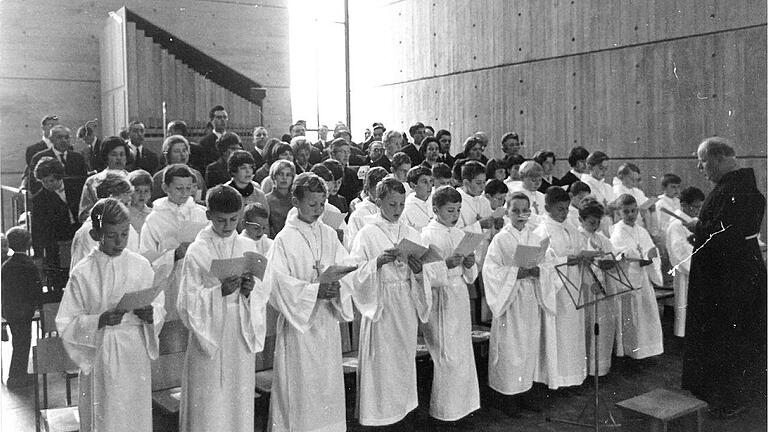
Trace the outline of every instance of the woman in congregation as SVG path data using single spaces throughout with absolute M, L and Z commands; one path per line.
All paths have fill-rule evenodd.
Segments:
M 162 145 L 162 151 L 164 167 L 153 176 L 152 183 L 152 195 L 149 201 L 154 201 L 167 195 L 162 188 L 164 172 L 170 166 L 176 164 L 182 164 L 188 167 L 193 175 L 193 197 L 195 201 L 199 203 L 203 201 L 206 193 L 206 185 L 202 174 L 197 170 L 189 166 L 190 148 L 189 141 L 184 137 L 180 135 L 172 135 L 165 139 Z
M 274 162 L 281 160 L 285 160 L 293 163 L 294 159 L 294 155 L 292 147 L 288 144 L 284 142 L 278 142 L 272 146 L 267 158 L 265 165 L 261 168 L 267 168 L 269 175 L 265 178 L 264 178 L 259 182 L 265 194 L 269 194 L 275 186 L 274 179 L 272 178 L 271 167 Z M 296 170 L 296 166 L 294 163 L 294 173 Z M 257 173 L 256 177 L 261 177 Z
M 438 141 L 435 137 L 426 137 L 423 141 L 419 151 L 424 159 L 421 165 L 422 165 L 430 169 L 436 164 L 441 162 L 440 157 L 440 145 Z
M 116 171 L 127 177 L 128 173 L 125 168 L 127 163 L 127 157 L 129 150 L 127 143 L 121 138 L 117 136 L 112 136 L 107 138 L 102 142 L 100 155 L 102 159 L 106 164 L 106 168 L 99 172 L 87 178 L 83 187 L 80 200 L 78 219 L 81 224 L 89 217 L 91 209 L 98 199 L 97 197 L 96 188 L 106 177 L 108 173 Z

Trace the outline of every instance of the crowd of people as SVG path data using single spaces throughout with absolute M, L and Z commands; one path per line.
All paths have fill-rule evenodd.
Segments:
M 534 382 L 554 389 L 581 385 L 588 375 L 609 373 L 613 356 L 645 359 L 665 351 L 654 286 L 665 286 L 664 273 L 674 273 L 676 337 L 686 333 L 686 294 L 693 246 L 703 241 L 696 227 L 705 194 L 670 172 L 661 178 L 662 195 L 650 198 L 641 190 L 641 168 L 629 162 L 617 166 L 612 184 L 605 181 L 611 160 L 606 153 L 575 146 L 567 155 L 568 173 L 555 178 L 557 155 L 545 149 L 524 158 L 522 140 L 514 131 L 502 135 L 502 157 L 488 159 L 484 152 L 491 143 L 486 133 L 478 131 L 464 140 L 461 153 L 451 154 L 452 134 L 417 122 L 403 133 L 374 122 L 363 143 L 355 143 L 347 126 L 320 127 L 316 143 L 306 137 L 306 123 L 297 121 L 281 139 L 271 138 L 265 127 L 255 127 L 250 144 L 227 128 L 227 109 L 217 105 L 210 110 L 212 130 L 197 143 L 190 141 L 184 121 L 170 121 L 160 156 L 144 147 L 144 125 L 138 120 L 129 124 L 125 135 L 98 139 L 88 124 L 75 133 L 86 144 L 85 155 L 72 151 L 70 131 L 51 115 L 42 120 L 43 141 L 28 148 L 25 185 L 31 197 L 31 232 L 15 226 L 5 236 L 14 253 L 3 266 L 3 315 L 11 325 L 15 344 L 8 386 L 27 385 L 28 326 L 36 303 L 61 301 L 56 323 L 70 357 L 80 366 L 80 430 L 151 430 L 150 360 L 158 357 L 158 336 L 164 322 L 180 319 L 190 332 L 182 383 L 180 431 L 253 430 L 254 355 L 263 349 L 268 305 L 277 311 L 274 372 L 269 419 L 271 430 L 346 430 L 340 323 L 361 315 L 358 366 L 357 416 L 364 427 L 405 423 L 417 404 L 415 357 L 420 333 L 435 364 L 429 413 L 438 422 L 456 422 L 481 407 L 471 335 L 473 323 L 491 322 L 487 380 L 499 407 L 507 411 L 537 409 Z M 244 256 L 248 252 L 261 253 L 267 262 L 264 275 L 247 272 L 219 279 L 212 274 L 212 261 Z M 115 308 L 124 294 L 156 286 L 163 288 L 150 304 L 130 311 Z M 599 316 L 578 304 L 580 291 L 586 301 L 602 300 Z M 44 276 L 25 253 L 31 247 Z M 592 347 L 599 342 L 603 348 L 596 360 Z M 26 277 L 6 279 L 11 269 Z M 600 335 L 592 334 L 593 323 L 600 323 Z

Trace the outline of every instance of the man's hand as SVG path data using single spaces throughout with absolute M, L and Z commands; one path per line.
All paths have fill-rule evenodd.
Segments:
M 460 265 L 463 261 L 464 257 L 460 255 L 453 255 L 445 260 L 446 265 L 448 269 L 451 269 L 456 267 Z
M 253 289 L 254 289 L 255 283 L 252 275 L 248 274 L 244 274 L 242 277 L 241 275 L 240 293 L 247 298 L 248 298 Z
M 122 318 L 126 311 L 114 309 L 103 312 L 100 316 L 98 324 L 98 329 L 102 329 L 106 326 L 112 326 L 120 324 Z
M 328 283 L 321 283 L 319 286 L 317 298 L 324 300 L 330 300 L 339 296 L 340 292 L 340 286 L 341 286 L 339 281 Z
M 241 288 L 242 279 L 241 276 L 232 276 L 223 280 L 221 284 L 221 290 L 223 298 L 230 295 Z
M 421 273 L 422 269 L 422 263 L 421 259 L 411 255 L 409 255 L 408 258 L 408 265 L 411 270 L 414 274 L 418 274 Z
M 133 310 L 133 312 L 137 317 L 143 321 L 148 324 L 153 324 L 153 305 L 147 305 L 147 306 Z
M 398 253 L 397 249 L 388 249 L 383 251 L 381 255 L 377 259 L 377 269 L 380 269 L 383 265 L 394 262 L 398 257 Z
M 463 266 L 468 269 L 472 267 L 476 263 L 475 254 L 473 253 L 463 258 L 462 262 Z
M 494 226 L 494 219 L 492 216 L 488 216 L 490 217 L 483 218 L 479 220 L 480 225 L 482 229 L 488 229 Z

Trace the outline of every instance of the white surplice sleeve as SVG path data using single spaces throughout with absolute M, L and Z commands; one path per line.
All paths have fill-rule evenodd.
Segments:
M 286 252 L 291 245 L 286 244 L 286 235 L 275 239 L 273 245 L 268 254 L 268 266 L 265 276 L 265 283 L 272 288 L 270 295 L 270 302 L 285 318 L 293 327 L 303 333 L 311 328 L 311 321 L 318 299 L 319 283 L 311 283 L 291 276 L 291 271 Z M 306 262 L 311 266 L 311 260 Z
M 350 254 L 358 265 L 358 269 L 353 275 L 354 288 L 352 296 L 355 304 L 362 316 L 375 321 L 380 317 L 379 306 L 380 275 L 377 266 L 377 260 L 378 256 L 372 247 L 371 242 L 361 237 L 355 237 L 351 244 Z
M 179 316 L 183 323 L 195 336 L 204 352 L 210 357 L 220 349 L 224 324 L 225 303 L 221 291 L 221 282 L 209 273 L 211 257 L 206 249 L 204 241 L 196 241 L 191 244 L 183 261 L 181 283 L 176 305 Z M 142 243 L 144 238 L 142 234 Z
M 502 231 L 494 237 L 489 246 L 483 268 L 483 278 L 487 303 L 494 317 L 502 316 L 511 304 L 516 294 L 524 280 L 518 281 L 517 277 L 519 268 L 515 266 L 511 259 L 514 255 L 517 245 L 516 239 L 511 235 Z
M 264 282 L 254 277 L 254 288 L 247 298 L 238 293 L 239 298 L 238 307 L 239 311 L 241 332 L 248 348 L 251 353 L 262 352 L 266 333 L 266 305 L 269 299 L 270 289 Z
M 533 232 L 541 238 L 549 238 L 549 246 L 540 267 L 540 282 L 537 297 L 543 309 L 551 314 L 555 314 L 557 302 L 556 297 L 558 291 L 565 286 L 557 273 L 556 266 L 566 263 L 568 259 L 568 255 L 562 256 L 558 254 L 553 245 L 558 239 L 553 238 L 553 235 L 547 230 L 546 223 L 542 222 Z
M 667 241 L 666 245 L 669 252 L 670 263 L 685 274 L 689 274 L 690 270 L 690 259 L 688 259 L 692 253 L 694 247 L 688 242 L 688 238 L 691 234 L 689 230 L 682 225 L 681 221 L 671 221 L 667 228 Z
M 652 263 L 644 268 L 651 282 L 657 286 L 663 286 L 663 280 L 661 270 L 661 262 L 658 249 L 656 249 L 656 257 L 652 258 Z M 647 257 L 650 250 L 656 247 L 648 231 L 644 228 L 639 226 L 635 228 L 639 231 L 640 244 L 643 251 L 644 257 Z
M 65 289 L 55 321 L 58 331 L 62 338 L 64 347 L 71 358 L 85 374 L 89 374 L 92 369 L 94 359 L 104 334 L 98 330 L 99 319 L 102 311 L 89 309 L 90 297 L 88 291 L 89 285 L 85 275 L 81 272 L 73 272 Z

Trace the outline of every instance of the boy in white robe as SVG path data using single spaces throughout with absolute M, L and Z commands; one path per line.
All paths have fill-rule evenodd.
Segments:
M 614 196 L 618 197 L 623 194 L 629 194 L 634 196 L 639 206 L 642 206 L 648 199 L 644 192 L 639 187 L 641 180 L 640 169 L 635 164 L 629 163 L 624 163 L 619 166 L 613 185 Z M 657 229 L 653 221 L 657 218 L 651 212 L 655 209 L 652 205 L 649 209 L 640 210 L 638 217 L 638 221 L 639 225 L 645 228 L 650 232 L 654 232 Z
M 592 198 L 582 201 L 579 213 L 579 250 L 599 253 L 595 259 L 599 268 L 592 268 L 592 272 L 582 271 L 581 289 L 585 291 L 585 300 L 592 301 L 596 299 L 590 288 L 596 283 L 592 274 L 597 277 L 598 281 L 605 291 L 605 295 L 616 294 L 619 288 L 624 289 L 613 282 L 611 278 L 606 278 L 603 272 L 611 270 L 614 264 L 607 260 L 601 261 L 603 256 L 613 250 L 610 240 L 600 232 L 600 224 L 604 214 L 604 207 L 596 200 Z M 597 319 L 594 313 L 594 308 L 591 304 L 585 310 L 587 350 L 587 365 L 589 375 L 595 376 L 594 346 L 596 339 L 599 343 L 598 366 L 600 376 L 606 375 L 610 369 L 614 346 L 618 343 L 617 350 L 623 351 L 621 332 L 620 297 L 609 298 L 599 301 Z M 599 335 L 595 337 L 594 326 L 596 321 L 599 326 Z M 571 187 L 572 192 L 576 184 L 581 182 L 576 182 Z M 585 262 L 582 266 L 589 265 Z
M 333 229 L 319 220 L 324 208 L 327 192 L 324 181 L 313 173 L 303 173 L 296 177 L 292 189 L 292 202 L 298 212 L 288 217 L 284 229 L 279 232 L 268 255 L 269 264 L 265 280 L 272 288 L 270 303 L 278 312 L 274 361 L 274 376 L 270 405 L 270 431 L 346 431 L 346 418 L 341 339 L 339 321 L 352 321 L 353 316 L 351 276 L 346 276 L 335 282 L 323 282 L 319 275 L 330 266 L 352 263 Z
M 132 186 L 124 175 L 118 172 L 109 172 L 104 179 L 96 188 L 96 192 L 98 199 L 110 197 L 118 200 L 126 206 L 131 205 L 133 190 Z M 90 233 L 92 226 L 92 222 L 89 215 L 84 223 L 76 232 L 73 238 L 70 254 L 70 271 L 79 262 L 89 254 L 92 250 L 98 246 L 98 241 L 93 239 Z M 135 252 L 139 252 L 139 235 L 132 225 L 129 229 L 129 235 L 127 240 L 126 249 Z
M 584 311 L 576 308 L 572 294 L 578 302 L 578 293 L 568 291 L 570 287 L 566 286 L 554 267 L 566 263 L 568 264 L 559 268 L 571 282 L 579 284 L 580 276 L 578 265 L 582 259 L 579 247 L 579 234 L 576 228 L 565 222 L 571 197 L 562 188 L 554 187 L 547 190 L 545 208 L 547 213 L 534 231 L 538 236 L 549 239 L 549 248 L 546 255 L 544 270 L 541 280 L 542 301 L 546 309 L 554 311 L 554 317 L 545 313 L 542 325 L 542 366 L 539 370 L 537 381 L 544 382 L 551 388 L 580 385 L 586 377 L 587 371 L 586 359 Z
M 665 239 L 671 265 L 673 269 L 674 280 L 673 285 L 675 306 L 674 335 L 680 337 L 685 337 L 685 324 L 687 304 L 688 278 L 690 271 L 690 259 L 693 252 L 693 246 L 688 239 L 693 233 L 685 226 L 681 220 L 672 218 L 667 228 Z M 683 190 L 680 194 L 680 209 L 674 212 L 688 223 L 695 221 L 698 215 L 705 197 L 701 189 L 690 187 Z
M 454 250 L 463 239 L 465 232 L 455 227 L 461 209 L 461 194 L 452 188 L 446 187 L 436 191 L 432 199 L 435 218 L 420 232 L 423 244 L 435 245 L 442 253 L 445 262 L 428 268 L 432 289 L 432 308 L 429 321 L 422 326 L 425 341 L 434 364 L 430 406 L 430 416 L 443 421 L 455 421 L 480 408 L 479 388 L 471 336 L 472 328 L 469 297 L 466 285 L 474 282 L 478 274 L 474 251 L 466 256 L 454 254 Z M 419 193 L 417 185 L 414 195 Z
M 531 214 L 528 196 L 520 191 L 507 196 L 506 206 L 510 222 L 492 239 L 483 269 L 487 301 L 493 315 L 489 348 L 488 383 L 492 389 L 505 395 L 518 395 L 532 388 L 540 357 L 540 334 L 543 314 L 551 314 L 555 312 L 544 309 L 539 296 L 539 284 L 540 270 L 538 266 L 527 268 L 519 267 L 514 258 L 518 245 L 540 246 L 543 240 L 526 224 Z
M 494 218 L 494 223 L 492 227 L 485 231 L 485 236 L 477 248 L 475 256 L 479 274 L 474 286 L 478 287 L 478 292 L 485 293 L 484 282 L 482 274 L 482 270 L 489 245 L 493 238 L 503 227 L 505 223 L 504 216 Z M 487 181 L 484 187 L 484 196 L 494 214 L 500 209 L 506 211 L 506 201 L 508 193 L 508 186 L 501 180 L 494 178 Z M 486 297 L 483 294 L 480 304 L 480 322 L 489 322 L 492 318 L 492 313 L 488 306 Z
M 269 208 L 258 202 L 248 204 L 244 209 L 243 220 L 244 229 L 239 235 L 244 238 L 251 240 L 255 243 L 255 247 L 254 251 L 266 256 L 274 241 L 269 238 L 267 234 L 269 230 L 268 209 Z
M 162 189 L 168 196 L 153 201 L 153 210 L 144 223 L 140 237 L 140 253 L 154 262 L 163 254 L 172 254 L 175 263 L 172 273 L 165 284 L 167 321 L 178 319 L 176 308 L 182 269 L 183 260 L 190 242 L 179 240 L 189 235 L 188 231 L 193 226 L 202 227 L 207 221 L 205 207 L 196 204 L 192 198 L 193 188 L 193 174 L 186 165 L 174 164 L 164 170 Z
M 189 340 L 185 356 L 180 409 L 180 428 L 182 432 L 219 430 L 236 431 L 254 431 L 255 352 L 262 351 L 266 329 L 266 304 L 269 294 L 269 285 L 264 284 L 249 273 L 234 275 L 221 280 L 210 274 L 211 261 L 241 257 L 246 252 L 252 250 L 252 241 L 240 237 L 236 230 L 242 216 L 242 197 L 232 186 L 219 185 L 207 191 L 207 216 L 212 223 L 202 230 L 188 248 L 184 261 L 177 305 L 179 316 L 189 331 Z
M 660 232 L 665 233 L 672 218 L 660 209 L 665 208 L 672 212 L 680 210 L 680 195 L 682 179 L 675 174 L 667 173 L 662 178 L 661 186 L 664 192 L 658 196 L 659 201 L 655 204 L 658 221 L 656 222 Z
M 478 161 L 470 160 L 461 167 L 462 187 L 457 189 L 462 196 L 462 201 L 461 214 L 456 227 L 467 231 L 478 233 L 482 233 L 493 226 L 494 220 L 490 204 L 488 200 L 483 196 L 484 188 L 486 181 L 486 174 L 484 165 Z
M 574 227 L 579 227 L 580 225 L 579 213 L 582 201 L 585 198 L 592 192 L 587 184 L 580 181 L 576 181 L 569 186 L 568 191 L 571 201 L 568 210 L 568 214 L 566 221 Z
M 372 167 L 365 175 L 363 194 L 365 197 L 361 202 L 356 205 L 354 210 L 351 214 L 347 223 L 347 230 L 344 234 L 344 245 L 349 250 L 353 242 L 354 238 L 363 226 L 370 220 L 369 216 L 377 215 L 379 210 L 376 204 L 376 188 L 378 183 L 389 174 L 383 167 Z
M 528 224 L 533 230 L 537 227 L 545 214 L 545 197 L 543 193 L 538 191 L 542 183 L 543 169 L 540 164 L 532 160 L 523 162 L 520 166 L 519 171 L 521 182 L 509 185 L 509 193 L 520 192 L 524 193 L 529 199 L 532 213 Z
M 158 336 L 163 325 L 164 311 L 164 296 L 162 292 L 148 305 L 132 311 L 119 310 L 115 308 L 125 293 L 153 287 L 153 270 L 145 258 L 125 249 L 130 225 L 129 210 L 116 199 L 108 198 L 96 202 L 91 211 L 91 217 L 96 221 L 90 233 L 98 242 L 98 247 L 73 268 L 56 319 L 56 325 L 67 352 L 80 369 L 80 394 L 79 403 L 80 431 L 152 431 L 151 367 L 150 360 L 158 358 Z
M 613 223 L 613 213 L 616 209 L 614 202 L 616 198 L 612 186 L 605 181 L 605 176 L 608 169 L 608 163 L 609 157 L 603 152 L 599 151 L 595 151 L 588 156 L 586 161 L 588 172 L 581 176 L 581 181 L 585 183 L 590 187 L 591 195 L 595 197 L 605 208 L 606 214 L 601 222 L 601 231 L 606 237 L 610 236 L 610 229 Z
M 415 360 L 417 341 L 418 321 L 426 322 L 429 317 L 431 304 L 431 288 L 429 278 L 422 270 L 421 260 L 414 255 L 402 256 L 395 247 L 405 238 L 420 245 L 421 239 L 416 230 L 398 221 L 404 208 L 405 190 L 400 181 L 388 176 L 377 185 L 377 204 L 381 212 L 371 223 L 363 227 L 354 240 L 351 254 L 361 265 L 355 277 L 354 301 L 362 316 L 360 332 L 357 405 L 360 424 L 367 426 L 378 426 L 394 424 L 405 418 L 418 404 L 417 396 Z
M 405 207 L 401 218 L 404 223 L 410 226 L 419 232 L 428 224 L 434 215 L 432 206 L 429 200 L 433 184 L 431 170 L 424 166 L 420 165 L 410 169 L 407 175 L 407 179 L 413 193 L 406 196 Z
M 648 232 L 636 224 L 638 209 L 634 196 L 624 194 L 617 199 L 622 220 L 613 225 L 610 239 L 616 253 L 622 257 L 622 265 L 631 285 L 636 289 L 631 293 L 621 296 L 622 336 L 623 354 L 637 360 L 663 353 L 663 337 L 657 303 L 652 282 L 661 285 L 660 261 L 657 250 Z

